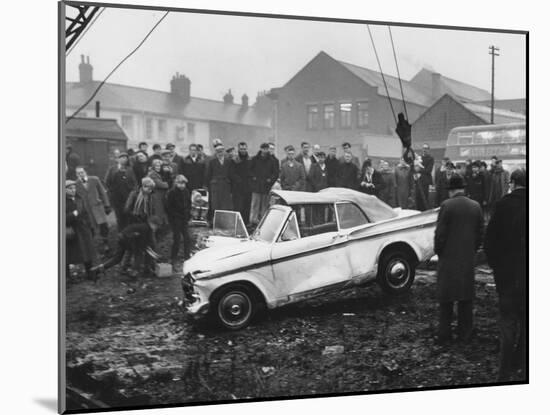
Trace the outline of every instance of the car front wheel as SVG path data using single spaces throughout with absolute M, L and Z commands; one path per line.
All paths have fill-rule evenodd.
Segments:
M 378 282 L 383 290 L 387 293 L 395 295 L 401 294 L 409 290 L 414 280 L 415 274 L 415 265 L 408 255 L 400 251 L 395 251 L 384 255 L 380 263 L 378 278 Z
M 235 284 L 216 292 L 212 302 L 213 308 L 213 316 L 218 324 L 227 329 L 232 330 L 239 330 L 249 325 L 255 315 L 256 309 L 254 298 L 250 290 L 245 285 Z

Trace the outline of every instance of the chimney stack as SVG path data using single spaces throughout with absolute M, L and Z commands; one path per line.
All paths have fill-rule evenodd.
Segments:
M 234 98 L 231 92 L 231 89 L 229 89 L 227 93 L 223 96 L 223 100 L 225 104 L 231 104 L 234 102 Z
M 441 97 L 442 93 L 441 80 L 441 74 L 436 72 L 431 73 L 432 79 L 432 98 L 435 100 Z
M 189 78 L 184 75 L 177 72 L 173 77 L 170 83 L 171 87 L 171 94 L 182 100 L 186 103 L 190 101 L 190 90 L 191 82 Z
M 249 105 L 249 99 L 247 95 L 245 94 L 243 94 L 241 99 L 242 101 L 242 107 L 246 109 Z
M 90 64 L 90 60 L 88 55 L 86 58 L 86 62 L 84 55 L 81 55 L 81 62 L 79 65 L 79 82 L 82 83 L 88 83 L 93 81 L 93 66 Z

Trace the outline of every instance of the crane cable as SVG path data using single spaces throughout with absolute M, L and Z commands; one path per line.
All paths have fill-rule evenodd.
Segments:
M 378 55 L 373 38 L 370 28 L 370 27 L 367 23 L 367 27 L 376 58 L 378 64 L 379 70 L 381 74 L 384 85 L 389 103 L 393 116 L 395 124 L 397 125 L 397 120 L 391 99 L 389 95 L 388 87 L 385 78 L 380 62 Z
M 70 56 L 69 55 L 74 49 L 80 41 L 82 38 L 93 25 L 99 17 L 105 10 L 107 8 L 103 7 L 99 12 L 98 14 L 94 16 L 91 22 L 87 25 L 83 31 L 69 49 L 66 53 L 66 57 Z
M 81 106 L 70 116 L 66 120 L 66 124 L 79 113 L 83 109 L 90 103 L 97 94 L 101 88 L 115 71 L 141 47 L 157 27 L 166 17 L 170 13 L 167 11 L 157 22 L 150 30 L 139 44 L 125 57 L 121 60 L 105 78 L 98 86 L 94 92 L 86 102 Z
M 394 59 L 397 71 L 401 94 L 403 104 L 405 115 L 408 121 L 408 116 L 405 99 L 403 89 L 402 82 L 399 70 L 398 62 L 395 49 L 392 33 L 391 28 L 389 25 L 388 28 L 393 52 Z

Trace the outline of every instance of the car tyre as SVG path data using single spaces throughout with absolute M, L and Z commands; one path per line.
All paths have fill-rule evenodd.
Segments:
M 251 289 L 243 284 L 232 284 L 215 292 L 211 302 L 212 306 L 211 311 L 211 316 L 216 323 L 222 327 L 229 330 L 238 330 L 244 328 L 250 324 L 256 314 L 258 309 L 255 296 Z
M 409 290 L 414 280 L 416 264 L 407 253 L 400 251 L 393 251 L 386 254 L 384 254 L 380 262 L 378 276 L 378 282 L 384 292 L 393 295 L 403 294 Z

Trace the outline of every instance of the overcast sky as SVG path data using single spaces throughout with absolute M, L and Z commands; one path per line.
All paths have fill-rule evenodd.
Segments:
M 110 82 L 169 91 L 171 78 L 177 71 L 191 78 L 191 96 L 220 100 L 229 87 L 238 102 L 243 92 L 254 98 L 259 91 L 282 86 L 322 49 L 336 59 L 378 70 L 376 60 L 366 27 L 361 24 L 336 23 L 181 13 L 171 12 L 141 48 L 110 78 Z M 524 35 L 432 29 L 392 27 L 402 78 L 409 79 L 424 66 L 456 79 L 490 91 L 491 63 L 488 48 L 491 44 L 500 47 L 500 56 L 496 58 L 495 94 L 497 98 L 524 98 L 526 82 L 526 55 Z M 88 55 L 94 68 L 94 79 L 102 80 L 122 58 L 134 48 L 164 12 L 107 8 L 82 38 L 67 59 L 67 81 L 78 81 L 78 65 L 81 54 Z M 371 26 L 384 72 L 396 74 L 387 26 Z

